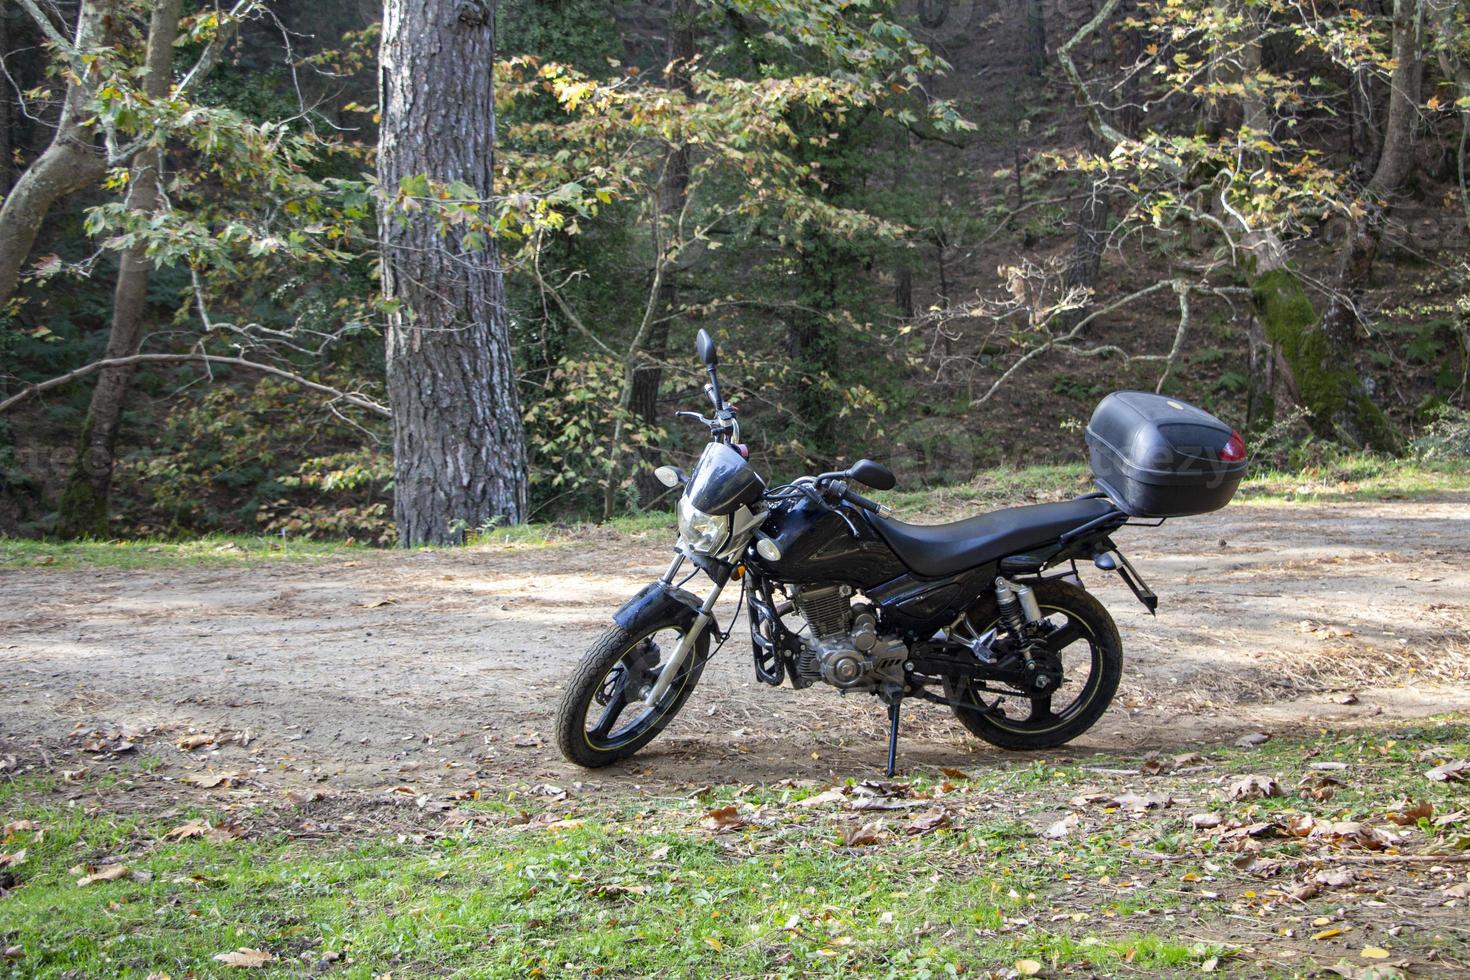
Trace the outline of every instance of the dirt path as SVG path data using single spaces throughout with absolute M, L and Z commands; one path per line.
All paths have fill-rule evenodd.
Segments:
M 625 596 L 662 570 L 668 553 L 664 535 L 592 534 L 552 546 L 381 555 L 308 564 L 264 563 L 144 571 L 21 569 L 0 570 L 0 754 L 64 750 L 69 732 L 97 730 L 130 736 L 166 780 L 193 771 L 222 771 L 264 788 L 314 786 L 328 792 L 412 786 L 417 792 L 450 794 L 467 787 L 576 782 L 622 791 L 799 776 L 872 775 L 883 754 L 882 710 L 868 697 L 842 699 L 830 690 L 776 691 L 755 684 L 739 632 L 711 665 L 685 713 L 661 740 L 625 766 L 588 774 L 562 763 L 546 733 L 553 706 L 571 666 Z M 1083 574 L 1119 621 L 1128 664 L 1124 690 L 1110 712 L 1078 747 L 1124 751 L 1233 738 L 1246 731 L 1364 724 L 1470 708 L 1470 501 L 1320 505 L 1238 505 L 1210 517 L 1121 532 L 1119 542 L 1163 599 L 1158 619 L 1151 619 L 1112 576 L 1090 570 Z M 978 765 L 1003 755 L 960 734 L 943 711 L 923 706 L 910 712 L 901 759 L 904 765 Z M 171 744 L 191 731 L 216 736 L 221 743 L 185 753 Z

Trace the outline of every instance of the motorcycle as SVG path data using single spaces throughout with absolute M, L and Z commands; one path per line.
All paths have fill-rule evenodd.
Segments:
M 678 412 L 707 426 L 711 439 L 689 475 L 667 465 L 654 471 L 663 485 L 682 490 L 677 506 L 679 538 L 668 569 L 614 612 L 613 622 L 581 659 L 559 704 L 554 733 L 561 752 L 572 763 L 595 769 L 629 757 L 653 740 L 686 704 L 711 656 L 736 628 L 716 621 L 715 602 L 733 580 L 741 583 L 757 680 L 772 686 L 828 684 L 843 694 L 866 692 L 888 707 L 887 774 L 894 775 L 902 702 L 913 697 L 947 706 L 968 732 L 1006 750 L 1032 750 L 1060 746 L 1087 731 L 1106 711 L 1118 687 L 1124 663 L 1120 636 L 1109 611 L 1081 584 L 1079 561 L 1118 575 L 1152 615 L 1159 599 L 1111 539 L 1120 527 L 1215 510 L 1229 502 L 1248 464 L 1241 436 L 1213 415 L 1173 398 L 1140 392 L 1114 392 L 1098 404 L 1086 432 L 1096 490 L 1068 501 L 1007 508 L 947 524 L 919 525 L 895 520 L 890 509 L 859 492 L 859 486 L 883 492 L 896 486 L 893 472 L 871 459 L 769 488 L 750 464 L 734 409 L 721 395 L 714 341 L 701 329 L 697 342 L 713 413 Z M 713 585 L 702 597 L 684 587 L 701 572 Z

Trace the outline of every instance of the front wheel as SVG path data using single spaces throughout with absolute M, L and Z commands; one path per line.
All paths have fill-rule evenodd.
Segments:
M 708 655 L 708 630 L 703 630 L 663 696 L 652 708 L 643 703 L 662 670 L 687 635 L 687 626 L 672 621 L 636 625 L 632 630 L 615 626 L 604 633 L 585 654 L 562 697 L 555 720 L 556 742 L 566 760 L 587 768 L 601 768 L 633 755 L 657 736 L 679 711 L 697 683 Z
M 1120 683 L 1122 668 L 1121 641 L 1114 622 L 1102 604 L 1082 588 L 1056 579 L 1031 582 L 1042 614 L 1039 637 L 1062 671 L 1061 682 L 1041 696 L 976 690 L 966 679 L 946 678 L 946 694 L 959 721 L 975 736 L 1000 747 L 1013 750 L 1047 749 L 1064 744 L 1091 728 L 1107 709 Z M 967 613 L 965 625 L 974 637 L 995 637 L 992 646 L 1000 663 L 1014 666 L 1021 654 L 1013 637 L 1003 630 L 993 596 L 987 596 Z

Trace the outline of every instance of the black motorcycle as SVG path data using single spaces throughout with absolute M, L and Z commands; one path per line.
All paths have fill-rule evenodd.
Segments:
M 863 458 L 848 468 L 769 488 L 749 464 L 734 410 L 720 395 L 715 344 L 700 330 L 697 349 L 708 371 L 713 417 L 680 412 L 707 425 L 711 438 L 691 474 L 660 466 L 656 475 L 669 488 L 681 487 L 676 554 L 662 578 L 644 588 L 613 615 L 614 624 L 583 657 L 562 699 L 556 719 L 556 741 L 567 760 L 592 769 L 629 757 L 655 738 L 689 699 L 711 654 L 736 626 L 715 620 L 715 600 L 733 579 L 741 583 L 759 681 L 803 688 L 820 681 L 847 692 L 869 692 L 887 705 L 890 724 L 887 772 L 893 775 L 902 700 L 920 698 L 949 706 L 968 731 L 991 744 L 1012 750 L 1054 748 L 1087 731 L 1105 711 L 1119 686 L 1122 646 L 1113 618 L 1078 578 L 1079 560 L 1118 574 L 1152 614 L 1158 600 L 1110 538 L 1126 523 L 1208 512 L 1228 504 L 1247 467 L 1241 436 L 1209 413 L 1172 398 L 1138 392 L 1115 392 L 1099 403 L 1086 432 L 1097 491 L 1063 502 L 1008 508 L 945 525 L 908 525 L 855 488 L 892 489 L 896 477 L 880 463 Z M 714 584 L 703 599 L 683 587 L 701 572 Z

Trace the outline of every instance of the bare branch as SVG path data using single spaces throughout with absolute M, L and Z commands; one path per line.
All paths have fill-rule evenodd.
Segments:
M 28 385 L 19 392 L 0 402 L 0 414 L 42 392 L 59 387 L 106 368 L 128 366 L 146 363 L 201 363 L 207 366 L 217 364 L 232 366 L 264 373 L 283 378 L 307 389 L 321 393 L 386 418 L 391 417 L 389 408 L 360 394 L 348 392 L 319 383 L 278 367 L 242 358 L 199 353 L 173 354 L 153 353 L 105 359 L 90 363 L 60 376 L 41 382 Z

